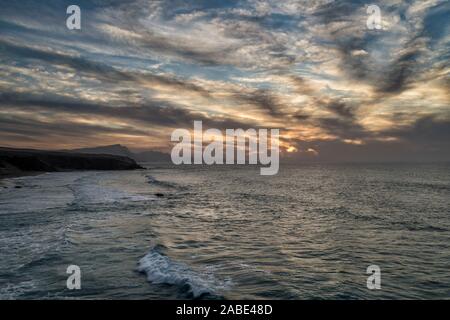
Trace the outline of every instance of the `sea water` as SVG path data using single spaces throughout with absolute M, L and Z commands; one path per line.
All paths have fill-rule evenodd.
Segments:
M 450 166 L 446 164 L 317 164 L 313 165 L 282 166 L 276 176 L 261 176 L 255 166 L 150 166 L 148 170 L 50 173 L 37 176 L 3 180 L 0 184 L 0 299 L 95 299 L 99 298 L 150 299 L 193 298 L 216 299 L 360 299 L 449 298 L 450 291 Z M 80 266 L 81 274 L 81 290 L 69 290 L 66 285 L 68 265 Z M 367 289 L 367 268 L 375 264 L 381 269 L 381 290 Z

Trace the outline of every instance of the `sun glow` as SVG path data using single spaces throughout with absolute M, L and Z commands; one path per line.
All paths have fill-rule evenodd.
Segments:
M 286 152 L 291 153 L 297 152 L 298 150 L 297 148 L 293 146 L 289 146 L 286 150 Z

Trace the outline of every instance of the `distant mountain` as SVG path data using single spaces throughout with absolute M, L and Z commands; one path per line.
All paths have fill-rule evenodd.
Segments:
M 130 158 L 134 158 L 134 154 L 126 147 L 119 144 L 114 144 L 116 145 L 101 146 L 97 147 L 85 148 L 69 150 L 69 152 L 79 153 L 92 154 L 104 154 L 122 156 L 128 157 Z
M 168 154 L 156 151 L 147 151 L 135 153 L 131 152 L 128 148 L 119 144 L 115 144 L 117 145 L 99 146 L 100 147 L 85 148 L 70 150 L 70 152 L 82 153 L 91 154 L 104 154 L 122 156 L 128 157 L 138 162 L 170 162 L 171 160 L 170 155 Z

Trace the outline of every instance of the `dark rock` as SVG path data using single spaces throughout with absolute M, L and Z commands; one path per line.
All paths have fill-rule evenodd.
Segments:
M 23 187 L 21 186 L 16 186 L 13 188 L 20 189 Z
M 154 194 L 158 197 L 164 197 L 164 194 L 160 193 L 159 193 Z
M 127 157 L 113 155 L 99 154 L 87 154 L 51 151 L 46 151 L 27 149 L 0 148 L 0 164 L 9 171 L 14 169 L 20 171 L 48 172 L 78 170 L 124 170 L 143 169 L 134 160 Z

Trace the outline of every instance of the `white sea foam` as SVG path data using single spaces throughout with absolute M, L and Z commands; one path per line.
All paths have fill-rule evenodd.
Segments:
M 6 214 L 43 211 L 47 209 L 64 207 L 68 204 L 72 202 L 74 198 L 72 193 L 68 186 L 74 182 L 83 173 L 49 173 L 36 176 L 30 176 L 8 179 L 2 182 L 5 187 L 0 190 L 0 214 Z
M 141 195 L 132 194 L 125 191 L 120 190 L 113 188 L 103 186 L 99 187 L 99 185 L 82 185 L 74 187 L 74 191 L 78 202 L 84 204 L 108 203 L 117 202 L 131 202 L 151 200 L 154 199 L 153 197 Z
M 159 252 L 158 248 L 153 248 L 142 258 L 140 260 L 138 266 L 138 271 L 146 274 L 149 282 L 156 284 L 166 284 L 178 286 L 181 290 L 185 290 L 196 298 L 205 295 L 217 295 L 217 291 L 220 289 L 224 289 L 229 286 L 229 282 L 224 282 L 218 281 L 210 271 L 202 272 L 195 272 L 185 264 L 173 261 L 170 258 Z
M 131 192 L 120 188 L 120 185 L 115 184 L 118 178 L 115 173 L 101 172 L 88 176 L 84 176 L 77 180 L 71 187 L 76 199 L 76 203 L 84 205 L 99 204 L 103 204 L 119 202 L 135 202 L 146 201 L 155 199 L 153 196 Z

